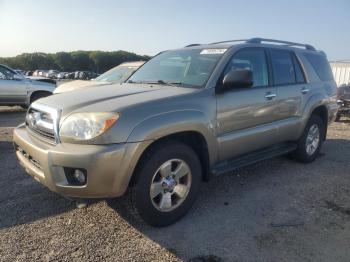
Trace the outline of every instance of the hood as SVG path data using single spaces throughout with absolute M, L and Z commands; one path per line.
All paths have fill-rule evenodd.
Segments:
M 186 88 L 163 85 L 137 84 L 132 84 L 124 83 L 122 84 L 114 84 L 103 86 L 93 87 L 83 90 L 78 90 L 66 93 L 58 94 L 41 99 L 39 102 L 53 108 L 61 109 L 63 116 L 73 111 L 82 112 L 119 112 L 124 108 L 138 104 L 179 95 L 190 93 L 199 90 L 194 88 Z
M 73 91 L 81 89 L 85 89 L 85 88 L 112 84 L 108 82 L 104 82 L 89 80 L 91 81 L 78 80 L 74 80 L 76 81 L 70 81 L 70 82 L 59 85 L 54 91 L 54 94 L 62 93 L 67 92 Z

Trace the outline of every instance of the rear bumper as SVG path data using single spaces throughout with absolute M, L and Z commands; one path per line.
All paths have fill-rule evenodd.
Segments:
M 141 154 L 149 142 L 130 143 L 106 145 L 98 145 L 64 144 L 50 145 L 30 135 L 23 124 L 14 130 L 14 145 L 16 150 L 16 154 L 20 163 L 28 173 L 38 181 L 53 191 L 63 195 L 82 198 L 113 197 L 120 196 L 125 193 L 134 169 Z M 83 169 L 87 171 L 87 183 L 81 186 L 73 185 L 68 182 L 64 168 Z

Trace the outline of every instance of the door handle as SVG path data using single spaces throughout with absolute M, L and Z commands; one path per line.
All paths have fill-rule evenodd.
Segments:
M 265 98 L 268 100 L 270 100 L 276 97 L 276 94 L 274 93 L 269 92 L 265 94 Z
M 304 87 L 301 88 L 301 93 L 303 94 L 307 94 L 309 91 L 309 89 Z

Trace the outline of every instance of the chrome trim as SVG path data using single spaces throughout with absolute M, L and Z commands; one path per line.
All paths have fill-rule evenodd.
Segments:
M 265 96 L 266 99 L 271 99 L 276 97 L 277 95 L 273 93 L 267 93 Z
M 53 130 L 56 144 L 58 144 L 61 142 L 59 136 L 59 122 L 61 114 L 61 110 L 49 107 L 49 106 L 42 104 L 41 104 L 37 102 L 33 102 L 28 110 L 28 113 L 30 108 L 31 108 L 47 113 L 52 117 L 53 123 Z

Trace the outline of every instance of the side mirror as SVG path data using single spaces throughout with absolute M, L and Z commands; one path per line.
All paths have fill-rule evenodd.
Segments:
M 221 89 L 228 90 L 226 89 L 237 88 L 251 87 L 253 84 L 253 74 L 251 70 L 245 69 L 240 69 L 236 70 L 233 70 L 228 73 L 224 76 Z

